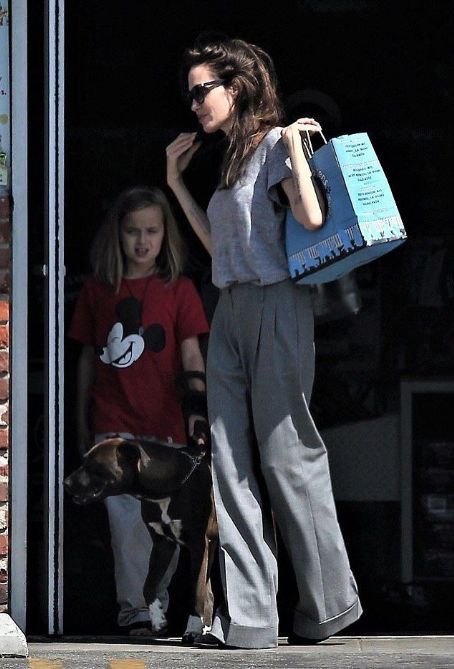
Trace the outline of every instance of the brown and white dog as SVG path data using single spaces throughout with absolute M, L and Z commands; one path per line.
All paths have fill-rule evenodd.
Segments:
M 186 547 L 190 555 L 190 595 L 192 599 L 186 629 L 183 635 L 183 643 L 191 644 L 196 636 L 201 633 L 205 625 L 210 625 L 213 611 L 213 598 L 209 575 L 217 540 L 217 528 L 212 494 L 211 471 L 204 453 L 199 446 L 193 445 L 185 447 L 156 440 L 128 440 L 117 437 L 107 439 L 93 446 L 85 455 L 81 466 L 64 480 L 65 489 L 77 504 L 88 504 L 112 495 L 129 494 L 141 500 L 142 517 L 151 535 L 153 543 L 147 578 L 144 587 L 144 597 L 149 609 L 153 633 L 157 635 L 164 633 L 168 625 L 160 601 L 157 596 L 157 587 L 167 570 L 178 545 Z

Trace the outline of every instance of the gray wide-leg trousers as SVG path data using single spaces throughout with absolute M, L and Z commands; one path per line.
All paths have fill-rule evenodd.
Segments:
M 210 334 L 207 370 L 209 415 L 212 429 L 213 482 L 220 536 L 220 562 L 226 603 L 216 614 L 211 632 L 225 644 L 247 648 L 276 647 L 278 638 L 278 615 L 276 601 L 278 575 L 274 521 L 278 525 L 295 572 L 299 596 L 294 619 L 294 631 L 301 636 L 318 639 L 332 635 L 358 619 L 362 611 L 335 510 L 326 449 L 314 424 L 308 408 L 314 372 L 313 319 L 309 290 L 288 280 L 262 288 L 251 284 L 239 284 L 221 291 Z

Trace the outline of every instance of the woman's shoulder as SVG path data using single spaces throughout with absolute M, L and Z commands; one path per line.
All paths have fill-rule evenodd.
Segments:
M 268 147 L 273 148 L 278 141 L 281 140 L 281 134 L 283 127 L 279 126 L 276 126 L 269 130 L 269 131 L 264 137 L 263 141 Z
M 269 136 L 275 141 L 276 141 L 281 138 L 281 133 L 284 128 L 285 127 L 280 125 L 278 126 L 274 126 L 269 132 L 267 136 Z
M 288 156 L 288 152 L 283 141 L 281 134 L 283 127 L 277 126 L 270 130 L 263 140 L 264 147 L 263 154 L 263 160 L 268 165 L 285 161 Z
M 263 139 L 261 143 L 262 147 L 262 159 L 268 162 L 272 156 L 283 154 L 282 155 L 286 153 L 285 146 L 282 139 L 281 135 L 282 127 L 278 126 L 271 129 Z

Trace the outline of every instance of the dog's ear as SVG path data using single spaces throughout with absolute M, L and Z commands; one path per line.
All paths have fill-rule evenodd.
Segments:
M 126 440 L 121 440 L 121 443 L 117 447 L 117 457 L 120 462 L 127 462 L 131 464 L 137 463 L 140 457 L 140 453 L 139 446 L 137 442 Z
M 149 464 L 150 458 L 145 451 L 140 442 L 133 440 L 123 440 L 123 443 L 118 446 L 118 457 L 131 464 L 136 465 L 139 473 L 141 473 L 145 467 Z

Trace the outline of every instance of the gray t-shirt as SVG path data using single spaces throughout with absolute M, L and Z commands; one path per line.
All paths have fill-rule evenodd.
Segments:
M 249 282 L 260 285 L 276 283 L 289 277 L 289 273 L 285 251 L 284 226 L 286 208 L 280 201 L 277 190 L 277 184 L 292 175 L 288 153 L 281 138 L 281 127 L 276 127 L 267 134 L 250 158 L 243 176 L 231 189 L 216 190 L 209 203 L 207 213 L 210 225 L 212 245 L 212 281 L 219 288 L 224 288 L 232 284 Z

